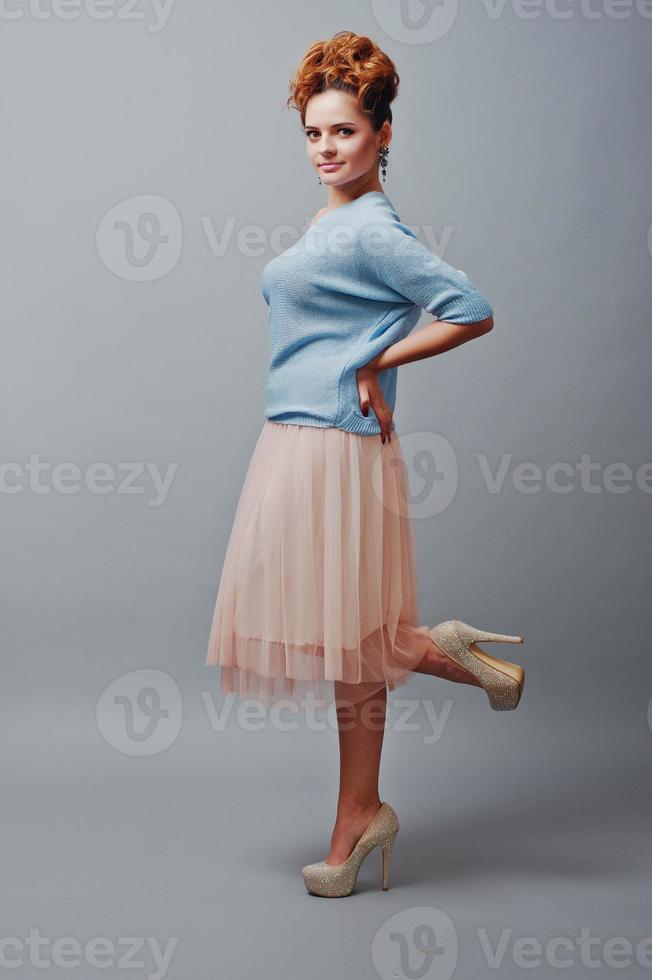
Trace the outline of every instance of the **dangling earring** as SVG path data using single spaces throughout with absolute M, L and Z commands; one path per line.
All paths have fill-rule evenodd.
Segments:
M 380 163 L 382 171 L 382 177 L 383 183 L 385 182 L 387 162 L 389 151 L 389 147 L 385 146 L 379 148 L 379 155 Z
M 322 182 L 320 176 L 318 174 L 318 182 L 321 186 Z

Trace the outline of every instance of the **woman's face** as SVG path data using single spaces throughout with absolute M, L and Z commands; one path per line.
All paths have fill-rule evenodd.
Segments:
M 378 132 L 374 132 L 369 117 L 360 112 L 354 95 L 336 90 L 327 90 L 311 97 L 307 104 L 304 127 L 308 159 L 319 175 L 324 185 L 344 186 L 364 176 L 377 176 L 379 146 L 388 145 L 391 137 L 391 125 L 386 121 Z

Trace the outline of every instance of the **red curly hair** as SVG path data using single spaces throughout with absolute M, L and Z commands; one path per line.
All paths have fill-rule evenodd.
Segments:
M 301 125 L 305 125 L 306 105 L 312 96 L 329 88 L 347 92 L 356 97 L 360 111 L 369 116 L 374 130 L 378 131 L 385 120 L 392 122 L 390 104 L 397 95 L 399 79 L 394 63 L 369 37 L 348 31 L 339 31 L 331 39 L 317 41 L 309 47 L 290 83 L 290 93 L 285 106 L 292 106 L 300 111 Z

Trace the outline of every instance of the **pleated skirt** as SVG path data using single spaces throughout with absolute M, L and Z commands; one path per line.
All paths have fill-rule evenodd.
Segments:
M 419 621 L 414 531 L 409 511 L 405 463 L 397 432 L 383 444 L 379 436 L 362 435 L 337 428 L 283 423 L 266 419 L 254 448 L 241 491 L 221 571 L 210 633 L 206 665 L 221 666 L 221 692 L 271 705 L 283 699 L 299 706 L 358 703 L 385 688 L 392 690 L 407 681 L 432 644 Z

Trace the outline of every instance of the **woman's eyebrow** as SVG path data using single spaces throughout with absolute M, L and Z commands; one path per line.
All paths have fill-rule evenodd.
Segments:
M 332 124 L 331 128 L 345 126 L 352 126 L 357 125 L 353 122 L 341 122 Z M 317 129 L 321 127 L 316 126 L 306 125 L 303 129 Z

